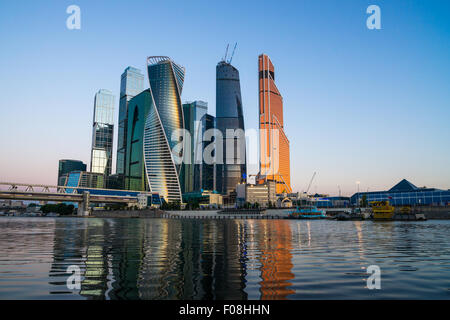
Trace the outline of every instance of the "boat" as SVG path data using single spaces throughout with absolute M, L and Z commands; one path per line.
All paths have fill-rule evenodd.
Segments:
M 361 209 L 359 208 L 355 208 L 357 209 L 344 211 L 336 215 L 336 220 L 341 221 L 360 221 L 365 219 L 366 218 Z
M 300 207 L 297 207 L 295 211 L 293 211 L 289 212 L 288 218 L 293 219 L 323 219 L 327 218 L 327 217 L 323 211 L 314 206 L 304 206 Z
M 376 220 L 393 220 L 394 214 L 394 207 L 390 205 L 389 201 L 374 201 L 370 203 L 372 207 L 373 213 L 373 219 Z

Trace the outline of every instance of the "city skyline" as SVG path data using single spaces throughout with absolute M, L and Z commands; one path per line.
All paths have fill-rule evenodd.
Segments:
M 188 50 L 177 51 L 175 46 L 157 36 L 153 45 L 137 42 L 134 36 L 131 45 L 136 51 L 123 50 L 105 55 L 94 51 L 89 55 L 82 50 L 95 39 L 99 46 L 106 46 L 111 33 L 104 28 L 117 29 L 108 24 L 103 27 L 92 20 L 103 10 L 116 16 L 123 7 L 117 3 L 105 9 L 101 4 L 91 4 L 81 1 L 80 6 L 83 14 L 81 31 L 65 30 L 65 5 L 49 8 L 49 21 L 43 22 L 37 17 L 27 20 L 31 13 L 46 11 L 48 4 L 32 4 L 19 10 L 11 3 L 0 5 L 2 13 L 13 10 L 26 22 L 13 28 L 7 28 L 14 21 L 1 13 L 0 32 L 12 45 L 9 51 L 0 53 L 2 72 L 0 83 L 8 93 L 2 104 L 1 134 L 9 137 L 1 141 L 0 148 L 9 152 L 1 158 L 0 180 L 49 183 L 56 181 L 58 159 L 78 159 L 89 164 L 90 124 L 93 94 L 101 88 L 106 88 L 119 98 L 120 73 L 129 65 L 145 71 L 145 57 L 154 54 L 166 53 L 188 69 L 182 100 L 205 100 L 214 116 L 215 107 L 214 67 L 229 42 L 238 41 L 238 47 L 232 63 L 240 70 L 245 128 L 258 128 L 258 102 L 256 57 L 262 52 L 268 53 L 277 67 L 277 84 L 283 94 L 286 133 L 291 142 L 291 177 L 294 191 L 305 190 L 313 171 L 319 172 L 309 192 L 338 194 L 339 187 L 345 195 L 356 193 L 358 180 L 361 191 L 385 190 L 404 177 L 420 186 L 448 189 L 450 179 L 449 152 L 445 146 L 450 134 L 447 124 L 449 93 L 446 87 L 449 82 L 448 44 L 444 41 L 450 32 L 447 20 L 432 21 L 446 10 L 446 5 L 433 4 L 425 11 L 420 4 L 412 3 L 405 7 L 378 0 L 383 14 L 383 30 L 371 31 L 365 28 L 367 1 L 338 5 L 327 2 L 328 6 L 288 3 L 287 8 L 270 10 L 277 20 L 284 14 L 287 20 L 275 32 L 297 29 L 283 34 L 271 43 L 255 44 L 260 39 L 254 32 L 260 25 L 254 18 L 245 23 L 249 30 L 238 30 L 234 26 L 224 31 L 225 22 L 219 21 L 211 25 L 212 31 L 220 29 L 219 37 L 201 54 L 197 49 L 194 57 Z M 20 94 L 28 66 L 25 43 L 39 50 L 33 60 L 33 71 L 43 84 L 30 84 L 27 94 Z M 185 33 L 195 31 L 208 39 L 213 36 L 207 31 L 199 31 L 200 23 L 184 30 L 180 46 L 186 46 L 190 41 L 198 46 L 202 42 Z M 49 41 L 59 41 L 59 48 L 49 42 L 36 42 L 35 37 L 51 34 Z M 250 17 L 250 4 L 243 4 L 240 18 Z M 300 19 L 294 21 L 287 9 L 296 9 Z M 186 14 L 195 14 L 195 3 L 186 8 Z M 117 129 L 118 102 L 116 98 L 114 124 Z M 115 161 L 117 135 L 114 136 L 113 166 Z M 169 10 L 164 5 L 157 4 L 164 14 Z M 214 17 L 214 5 L 205 10 Z M 302 50 L 294 43 L 304 39 Z M 313 37 L 319 33 L 325 41 Z M 415 23 L 425 28 L 427 32 L 420 30 Z M 132 24 L 128 31 L 138 27 Z M 63 56 L 64 63 L 56 57 Z M 53 80 L 60 79 L 61 86 Z M 292 46 L 291 54 L 285 53 Z M 143 35 L 137 28 L 137 36 Z M 106 39 L 98 40 L 102 34 Z

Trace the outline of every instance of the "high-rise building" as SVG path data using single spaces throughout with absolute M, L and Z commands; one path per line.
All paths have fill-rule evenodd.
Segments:
M 68 177 L 66 181 L 65 186 L 74 187 L 98 188 L 105 188 L 105 179 L 103 174 L 83 171 L 73 171 L 67 175 Z
M 203 152 L 205 145 L 203 138 L 205 131 L 214 127 L 214 117 L 207 114 L 207 103 L 202 101 L 194 101 L 183 104 L 184 124 L 186 129 L 190 134 L 190 145 L 186 147 L 185 152 L 190 152 L 190 157 L 185 157 L 185 161 L 183 164 L 183 168 L 180 180 L 182 192 L 183 194 L 188 192 L 199 191 L 202 189 L 209 190 L 213 190 L 214 186 L 213 164 L 206 164 L 203 160 Z
M 125 183 L 124 188 L 128 190 L 144 191 L 148 191 L 149 187 L 145 172 L 144 157 L 144 150 L 143 146 L 144 140 L 144 129 L 146 120 L 151 107 L 152 107 L 152 98 L 149 88 L 134 97 L 128 102 L 128 113 L 127 117 L 128 121 L 126 125 L 127 129 L 127 141 L 125 147 L 125 169 L 124 173 L 125 179 Z
M 179 177 L 183 163 L 175 161 L 175 156 L 182 158 L 183 154 L 180 152 L 177 154 L 173 153 L 175 147 L 179 146 L 180 140 L 173 139 L 184 127 L 184 123 L 183 110 L 181 100 L 181 94 L 183 86 L 185 71 L 184 67 L 177 64 L 168 57 L 160 56 L 154 56 L 147 59 L 149 82 L 152 101 L 152 105 L 145 121 L 144 134 L 144 157 L 146 174 L 151 191 L 159 193 L 164 198 L 166 202 L 182 202 L 182 195 Z
M 223 155 L 222 159 L 216 159 L 217 163 L 216 168 L 216 182 L 217 190 L 223 194 L 228 194 L 233 191 L 238 183 L 245 179 L 246 173 L 246 165 L 244 123 L 240 85 L 239 71 L 227 61 L 220 61 L 216 68 L 216 125 L 218 130 L 222 132 L 223 138 Z M 227 145 L 233 145 L 235 150 L 227 150 Z M 226 135 L 231 132 L 235 132 L 237 135 Z M 233 140 L 231 143 L 227 143 L 227 138 Z
M 58 174 L 58 181 L 57 185 L 64 185 L 68 174 L 73 171 L 86 171 L 86 164 L 79 160 L 64 159 L 60 160 L 59 159 Z
M 200 184 L 199 186 L 195 185 L 195 188 L 200 191 L 203 190 L 217 191 L 216 184 L 216 180 L 215 165 L 203 161 L 199 168 L 199 172 L 195 171 L 195 175 L 198 176 L 198 180 Z M 211 129 L 216 128 L 216 121 L 214 116 L 207 114 L 202 117 L 202 136 L 205 136 L 205 132 Z M 207 141 L 203 141 L 202 146 L 202 154 L 205 149 L 211 142 Z
M 269 57 L 265 54 L 261 54 L 258 61 L 259 79 L 259 117 L 260 139 L 260 175 L 265 180 L 276 181 L 276 193 L 288 193 L 292 192 L 290 182 L 290 158 L 289 141 L 286 136 L 284 131 L 283 112 L 283 99 L 275 83 L 275 78 L 274 67 Z
M 91 157 L 91 164 L 90 171 L 94 173 L 100 173 L 108 176 L 111 174 L 112 162 L 113 136 L 114 99 L 112 92 L 102 89 L 96 92 L 94 105 L 93 130 L 92 144 Z
M 118 134 L 117 152 L 116 169 L 116 174 L 121 175 L 125 174 L 126 152 L 127 134 L 128 130 L 127 126 L 128 118 L 127 119 L 129 101 L 134 97 L 141 93 L 144 89 L 144 76 L 139 69 L 128 66 L 123 72 L 121 78 L 119 109 Z

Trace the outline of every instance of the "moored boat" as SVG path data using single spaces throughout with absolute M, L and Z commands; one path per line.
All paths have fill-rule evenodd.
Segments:
M 288 218 L 295 219 L 323 219 L 327 218 L 327 217 L 323 211 L 314 206 L 303 206 L 301 207 L 297 207 L 296 210 L 289 212 Z
M 389 204 L 389 201 L 372 201 L 371 204 L 373 212 L 373 219 L 376 220 L 384 220 L 382 221 L 389 220 L 393 220 L 394 214 L 394 207 Z

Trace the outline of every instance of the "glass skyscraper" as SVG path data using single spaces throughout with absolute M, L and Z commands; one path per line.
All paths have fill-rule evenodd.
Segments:
M 133 97 L 128 103 L 127 142 L 125 148 L 126 151 L 125 156 L 125 183 L 124 187 L 126 190 L 147 191 L 150 189 L 146 178 L 144 160 L 143 146 L 145 121 L 152 105 L 152 100 L 149 88 L 148 89 Z
M 269 57 L 265 54 L 261 54 L 258 59 L 259 83 L 259 117 L 260 139 L 260 174 L 263 179 L 276 182 L 276 193 L 288 193 L 292 192 L 290 184 L 290 152 L 289 141 L 284 131 L 283 110 L 283 99 L 275 83 L 275 78 L 274 67 Z
M 79 160 L 64 159 L 60 160 L 59 159 L 58 174 L 58 184 L 56 185 L 60 185 L 63 186 L 67 177 L 70 172 L 75 171 L 86 171 L 86 164 Z
M 203 161 L 203 146 L 202 141 L 204 129 L 203 130 L 202 119 L 207 115 L 207 103 L 202 101 L 194 101 L 183 104 L 184 125 L 186 130 L 189 131 L 191 137 L 189 148 L 185 149 L 190 151 L 190 163 L 183 163 L 183 169 L 182 176 L 180 177 L 182 193 L 195 191 L 199 191 L 200 187 L 200 168 Z
M 111 91 L 101 89 L 95 94 L 94 109 L 92 146 L 91 155 L 91 164 L 90 171 L 94 173 L 99 173 L 107 176 L 111 175 L 113 140 L 113 132 L 114 124 L 113 126 L 114 108 L 114 97 Z
M 117 150 L 116 173 L 122 176 L 125 172 L 126 156 L 126 148 L 128 128 L 127 129 L 128 117 L 128 104 L 131 99 L 141 93 L 144 89 L 144 76 L 139 69 L 128 66 L 124 71 L 121 77 L 120 95 L 119 106 L 118 137 Z
M 154 56 L 147 59 L 149 83 L 152 101 L 152 105 L 145 121 L 144 136 L 144 155 L 146 175 L 152 192 L 156 192 L 165 199 L 166 202 L 182 202 L 182 197 L 179 177 L 180 175 L 182 164 L 176 162 L 172 153 L 173 149 L 178 145 L 180 141 L 173 141 L 172 136 L 177 130 L 184 129 L 184 123 L 183 110 L 181 102 L 181 94 L 183 86 L 185 72 L 184 68 L 177 64 L 168 57 L 158 56 Z
M 223 135 L 223 158 L 218 160 L 216 175 L 216 182 L 217 190 L 223 194 L 228 194 L 234 190 L 238 184 L 245 178 L 246 173 L 245 136 L 240 139 L 234 137 L 228 138 L 233 139 L 234 151 L 227 150 L 226 131 L 229 129 L 233 130 L 244 129 L 244 124 L 240 86 L 239 71 L 229 63 L 225 61 L 220 61 L 216 68 L 216 123 L 217 129 L 221 131 Z

